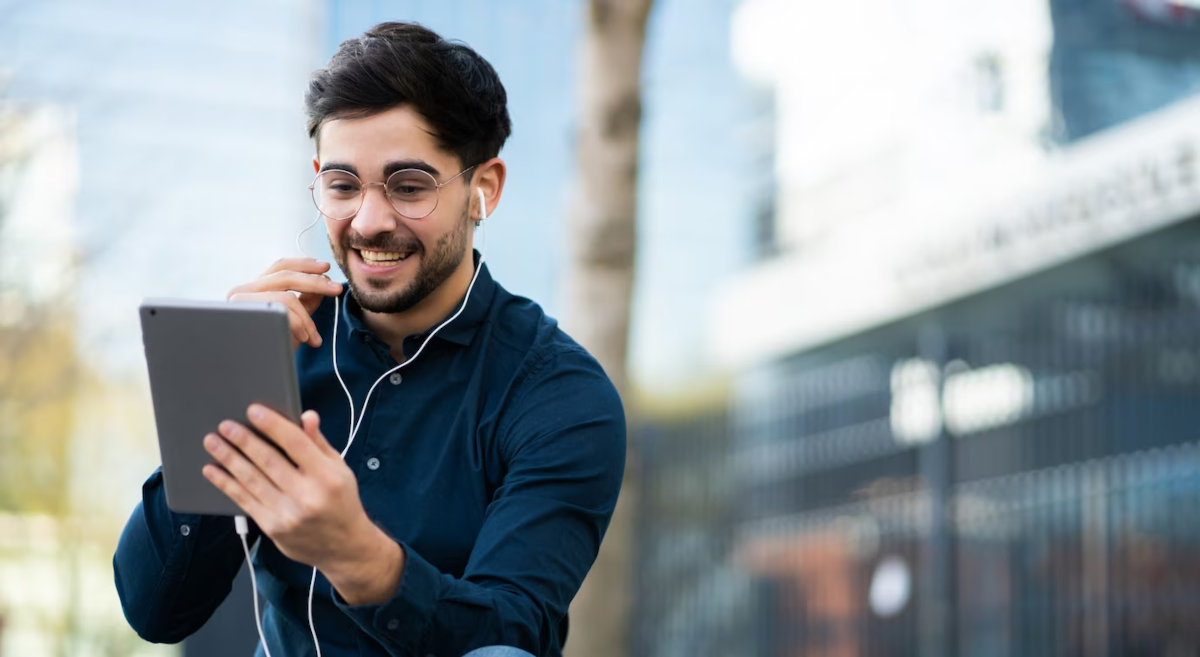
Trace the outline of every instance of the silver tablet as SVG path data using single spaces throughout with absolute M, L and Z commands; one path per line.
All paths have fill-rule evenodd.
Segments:
M 300 405 L 291 334 L 285 307 L 276 303 L 224 302 L 159 299 L 146 299 L 139 309 L 168 505 L 175 512 L 232 515 L 243 513 L 233 502 L 202 475 L 202 466 L 213 461 L 203 447 L 203 436 L 216 430 L 221 420 L 232 419 L 245 423 L 249 404 L 258 402 L 299 423 Z

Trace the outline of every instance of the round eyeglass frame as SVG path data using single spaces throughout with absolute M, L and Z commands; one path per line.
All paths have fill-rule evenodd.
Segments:
M 431 173 L 421 169 L 409 168 L 398 170 L 389 175 L 386 181 L 382 182 L 363 183 L 361 179 L 355 173 L 342 169 L 329 169 L 318 173 L 308 187 L 312 201 L 322 216 L 335 221 L 343 221 L 351 219 L 356 216 L 361 209 L 368 187 L 380 186 L 383 192 L 394 210 L 402 216 L 414 220 L 422 219 L 433 213 L 439 204 L 441 188 L 449 184 L 477 166 L 469 166 L 440 184 Z M 333 173 L 351 176 L 360 182 L 359 206 L 351 213 L 343 217 L 334 217 L 325 213 L 317 197 L 316 186 L 322 175 Z M 434 205 L 425 213 L 419 216 L 414 216 L 407 214 L 397 205 L 397 201 L 388 190 L 388 184 L 396 175 L 420 173 L 432 180 L 435 191 Z

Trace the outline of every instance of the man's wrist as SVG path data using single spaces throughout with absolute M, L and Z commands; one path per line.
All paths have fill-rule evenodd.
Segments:
M 384 603 L 392 598 L 399 586 L 403 572 L 405 559 L 403 548 L 371 522 L 361 541 L 348 541 L 357 547 L 340 563 L 321 570 L 340 596 L 348 605 L 355 606 Z

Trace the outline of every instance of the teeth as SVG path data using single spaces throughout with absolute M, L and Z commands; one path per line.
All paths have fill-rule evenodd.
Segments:
M 365 261 L 374 263 L 399 261 L 405 259 L 408 254 L 396 252 L 387 252 L 360 250 L 360 253 Z

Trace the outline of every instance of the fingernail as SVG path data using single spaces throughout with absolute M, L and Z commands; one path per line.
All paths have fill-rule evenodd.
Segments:
M 221 433 L 226 434 L 233 432 L 234 427 L 234 423 L 229 420 L 225 420 L 220 423 L 218 428 Z
M 257 404 L 250 405 L 248 416 L 255 420 L 261 420 L 264 416 L 264 411 L 263 407 Z
M 215 450 L 219 448 L 220 444 L 219 439 L 215 435 L 211 434 L 207 434 L 204 438 L 203 444 L 207 448 L 211 450 Z

